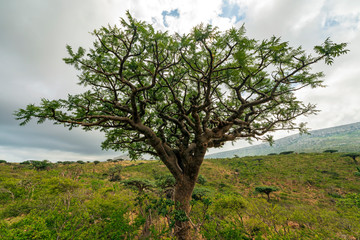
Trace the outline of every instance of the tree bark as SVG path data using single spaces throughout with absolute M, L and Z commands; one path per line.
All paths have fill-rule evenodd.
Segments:
M 176 216 L 175 223 L 175 235 L 178 240 L 187 240 L 192 239 L 191 234 L 191 225 L 189 219 L 185 221 L 183 220 L 186 215 L 188 217 L 190 212 L 190 202 L 193 190 L 196 182 L 196 178 L 189 178 L 188 176 L 184 175 L 182 179 L 177 181 L 175 188 L 175 194 L 174 198 L 176 207 L 176 211 L 178 211 L 178 215 Z

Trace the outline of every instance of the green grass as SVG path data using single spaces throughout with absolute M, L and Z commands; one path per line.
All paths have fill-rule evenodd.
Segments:
M 191 214 L 192 222 L 200 226 L 194 237 L 202 239 L 360 239 L 360 176 L 356 175 L 357 167 L 349 157 L 342 157 L 343 153 L 313 153 L 248 157 L 225 159 L 205 159 L 200 173 L 206 180 L 204 184 L 198 184 Z M 118 182 L 111 182 L 108 178 L 109 169 L 118 164 L 122 165 L 121 180 L 141 178 L 154 182 L 156 176 L 168 174 L 167 168 L 159 161 L 125 161 L 117 163 L 103 162 L 96 165 L 92 163 L 63 165 L 55 163 L 49 170 L 37 171 L 26 166 L 12 163 L 0 163 L 0 239 L 87 239 L 137 239 L 144 234 L 144 225 L 151 214 L 152 218 L 149 239 L 172 239 L 172 230 L 168 222 L 175 213 L 171 204 L 161 199 L 164 194 L 163 190 L 154 187 L 142 195 Z M 255 187 L 270 186 L 277 188 L 276 192 L 271 193 L 271 199 L 267 202 L 267 196 L 255 192 Z

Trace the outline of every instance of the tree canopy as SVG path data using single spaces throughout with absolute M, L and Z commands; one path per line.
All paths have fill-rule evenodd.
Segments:
M 106 139 L 101 146 L 105 149 L 128 150 L 133 157 L 143 153 L 148 153 L 158 156 L 157 144 L 165 145 L 172 149 L 190 149 L 193 142 L 200 142 L 208 147 L 217 147 L 227 141 L 250 137 L 259 138 L 266 133 L 280 129 L 295 129 L 303 126 L 296 126 L 293 121 L 297 116 L 315 113 L 315 105 L 305 104 L 294 97 L 294 92 L 307 86 L 314 87 L 321 86 L 323 74 L 310 72 L 310 65 L 324 58 L 327 64 L 332 64 L 333 58 L 347 52 L 345 43 L 335 44 L 327 38 L 323 45 L 314 47 L 318 56 L 306 55 L 303 49 L 290 47 L 288 43 L 274 37 L 267 40 L 259 41 L 246 37 L 244 27 L 221 32 L 209 25 L 200 25 L 194 28 L 191 33 L 183 36 L 156 31 L 151 25 L 135 20 L 128 13 L 128 21 L 122 19 L 120 28 L 113 26 L 103 27 L 92 32 L 96 39 L 93 48 L 86 52 L 81 46 L 75 53 L 71 46 L 66 46 L 70 56 L 63 61 L 81 71 L 79 84 L 88 87 L 88 91 L 78 95 L 69 95 L 68 99 L 54 100 L 43 99 L 40 106 L 30 105 L 16 113 L 18 119 L 26 123 L 33 117 L 37 117 L 40 123 L 47 119 L 72 127 L 83 126 L 85 130 L 98 129 L 106 133 Z

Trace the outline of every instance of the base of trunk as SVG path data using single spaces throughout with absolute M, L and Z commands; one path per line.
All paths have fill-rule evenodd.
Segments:
M 175 199 L 174 197 L 176 207 L 175 220 L 175 227 L 174 232 L 177 239 L 182 240 L 187 240 L 192 239 L 191 234 L 191 226 L 190 222 L 188 218 L 190 211 L 190 203 L 191 197 L 195 184 L 195 180 L 184 180 L 176 182 L 175 191 Z

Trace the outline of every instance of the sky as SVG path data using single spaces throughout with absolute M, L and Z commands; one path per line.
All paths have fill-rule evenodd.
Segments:
M 1 0 L 0 5 L 0 158 L 12 162 L 20 162 L 30 159 L 58 161 L 84 160 L 88 161 L 105 160 L 123 154 L 111 151 L 102 151 L 100 146 L 105 137 L 100 132 L 83 132 L 80 128 L 69 131 L 64 127 L 47 122 L 38 126 L 34 121 L 25 126 L 20 126 L 13 116 L 13 112 L 31 103 L 39 103 L 41 98 L 55 99 L 66 98 L 68 94 L 74 94 L 82 92 L 81 86 L 77 85 L 77 71 L 62 61 L 67 55 L 65 47 L 67 43 L 75 48 L 81 46 L 89 49 L 94 39 L 90 32 L 103 26 L 118 24 L 120 18 L 124 17 L 127 9 L 135 18 L 149 22 L 158 30 L 182 33 L 186 33 L 200 23 L 211 24 L 223 30 L 244 25 L 247 31 L 247 37 L 261 40 L 275 35 L 280 37 L 294 47 L 301 46 L 311 53 L 313 46 L 321 44 L 328 36 L 335 42 L 347 42 L 350 53 L 337 59 L 331 67 L 320 63 L 313 67 L 313 71 L 321 71 L 325 73 L 324 83 L 328 87 L 317 89 L 305 89 L 296 95 L 305 102 L 315 103 L 321 112 L 316 115 L 299 119 L 298 122 L 308 122 L 308 127 L 313 130 L 341 125 L 360 121 L 360 0 L 197 0 L 34 0 L 30 1 L 20 0 Z M 209 152 L 210 153 L 237 148 L 247 144 L 240 141 Z M 283 137 L 294 132 L 275 133 L 275 138 Z

